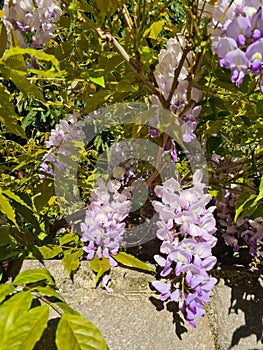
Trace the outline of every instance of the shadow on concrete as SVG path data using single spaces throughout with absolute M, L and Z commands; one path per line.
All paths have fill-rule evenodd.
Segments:
M 188 332 L 187 328 L 183 326 L 185 322 L 183 318 L 179 315 L 179 311 L 177 303 L 173 302 L 167 302 L 166 307 L 167 311 L 171 312 L 173 316 L 173 323 L 175 326 L 175 332 L 177 336 L 181 341 L 182 339 L 182 334 Z M 159 311 L 163 310 L 165 308 L 164 303 L 163 301 L 152 296 L 149 299 L 151 303 L 155 306 L 156 310 Z
M 239 345 L 240 341 L 245 338 L 255 335 L 259 344 L 263 344 L 263 288 L 262 284 L 263 268 L 257 271 L 249 271 L 244 268 L 234 267 L 222 271 L 224 275 L 220 277 L 224 279 L 225 285 L 231 288 L 231 293 L 230 306 L 228 311 L 228 315 L 233 313 L 237 315 L 240 311 L 244 313 L 245 324 L 241 325 L 236 325 L 238 326 L 232 334 L 231 344 L 228 349 L 229 350 L 234 347 Z M 258 348 L 254 348 L 253 345 L 249 350 L 259 350 L 263 348 L 263 345 Z

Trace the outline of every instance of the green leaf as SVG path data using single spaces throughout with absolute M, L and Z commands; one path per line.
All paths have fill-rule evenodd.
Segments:
M 12 199 L 18 203 L 32 211 L 32 208 L 25 203 L 20 197 L 11 191 L 9 190 L 4 190 L 2 193 L 6 196 Z
M 256 209 L 254 213 L 251 215 L 252 219 L 255 219 L 259 217 L 259 218 L 262 217 L 263 217 L 263 205 L 259 205 Z
M 105 83 L 104 78 L 103 76 L 97 77 L 93 77 L 89 76 L 89 80 L 93 82 L 102 87 L 105 87 Z
M 99 259 L 96 254 L 93 259 L 88 261 L 90 266 L 93 271 L 97 273 L 96 278 L 94 283 L 95 285 L 95 287 L 101 278 L 105 273 L 106 272 L 110 270 L 110 265 L 109 260 L 103 257 L 100 259 Z
M 60 245 L 64 245 L 70 243 L 75 243 L 75 244 L 79 242 L 79 236 L 77 234 L 73 233 L 69 233 L 67 234 L 66 234 L 59 238 L 59 243 Z
M 4 58 L 5 60 L 10 57 L 12 56 L 21 55 L 27 54 L 40 60 L 49 61 L 53 64 L 56 69 L 59 70 L 59 61 L 52 55 L 36 49 L 28 48 L 14 47 L 10 47 L 8 51 L 7 50 L 4 56 Z
M 58 254 L 63 253 L 63 249 L 59 246 L 54 246 L 44 245 L 46 246 L 37 247 L 37 248 L 41 255 L 43 259 L 50 259 L 56 257 Z
M 37 185 L 34 191 L 35 197 L 34 195 L 33 201 L 36 211 L 40 213 L 44 208 L 44 207 L 48 205 L 48 203 L 52 196 L 54 196 L 54 190 L 53 181 L 49 180 L 47 180 Z
M 40 339 L 43 332 L 47 325 L 48 320 L 49 316 L 49 307 L 50 306 L 46 305 L 36 307 L 21 315 L 19 317 L 13 324 L 2 345 L 2 349 L 23 350 L 32 350 L 39 339 Z
M 154 272 L 154 269 L 153 269 L 146 264 L 140 260 L 136 258 L 132 255 L 128 254 L 124 252 L 120 252 L 116 255 L 112 255 L 112 256 L 118 263 L 122 264 L 122 265 L 147 271 L 152 272 Z
M 117 9 L 118 7 L 118 1 L 116 0 L 95 0 L 95 4 L 97 8 L 102 16 L 103 19 L 106 15 L 111 16 L 112 16 Z
M 57 292 L 54 289 L 49 286 L 37 286 L 33 289 L 36 290 L 41 293 L 45 296 L 50 297 L 54 297 L 62 301 L 63 302 L 65 301 L 63 297 Z
M 73 272 L 77 270 L 79 267 L 80 263 L 79 258 L 83 255 L 83 251 L 84 250 L 80 249 L 79 250 L 75 252 L 64 257 L 62 261 L 64 267 L 69 276 L 71 276 Z
M 38 268 L 40 269 L 35 269 L 23 271 L 17 275 L 14 281 L 12 282 L 16 285 L 26 284 L 33 283 L 40 281 L 45 281 L 50 285 L 54 285 L 54 282 L 52 277 L 49 271 L 45 268 Z
M 112 93 L 112 91 L 106 90 L 105 89 L 97 92 L 92 96 L 91 96 L 88 94 L 86 94 L 84 98 L 85 100 L 85 109 L 87 113 L 93 112 L 96 108 L 100 107 L 103 103 L 111 97 Z
M 13 109 L 13 107 L 10 103 L 6 101 L 6 96 L 3 96 L 4 92 L 0 85 L 0 97 L 1 101 L 0 110 L 0 121 L 5 127 L 7 131 L 23 138 L 27 138 L 26 137 L 24 130 L 18 123 L 18 117 Z
M 69 306 L 66 302 L 56 301 L 51 304 L 53 304 L 59 307 L 64 313 L 72 315 L 77 315 L 77 316 L 81 315 L 81 314 Z
M 5 64 L 3 64 L 0 60 L 0 70 L 2 73 L 5 79 L 9 80 L 9 78 L 24 95 L 26 98 L 30 92 L 34 97 L 40 101 L 45 102 L 45 100 L 41 92 L 35 84 L 31 84 L 27 78 L 25 76 L 26 72 L 19 70 L 17 70 L 15 66 L 9 66 Z
M 2 21 L 0 24 L 0 57 L 2 57 L 7 47 L 7 32 L 6 27 Z
M 236 210 L 235 215 L 234 222 L 236 222 L 238 218 L 244 210 L 246 207 L 251 205 L 253 201 L 257 196 L 256 194 L 252 194 L 250 195 L 246 193 L 243 196 L 241 195 L 236 203 Z M 244 201 L 243 199 L 244 197 Z M 240 203 L 241 201 L 241 205 Z
M 16 221 L 15 212 L 12 207 L 8 200 L 5 196 L 4 197 L 0 191 L 0 212 L 1 212 L 6 215 L 7 218 L 14 223 L 17 228 L 18 228 L 17 222 Z
M 87 320 L 82 316 L 73 315 L 67 314 L 63 314 L 60 321 L 59 321 L 56 333 L 56 343 L 58 350 L 97 350 L 107 350 L 107 346 L 105 341 L 101 333 L 96 326 Z
M 7 295 L 11 294 L 15 289 L 15 287 L 11 284 L 1 284 L 0 287 L 0 303 L 5 299 Z
M 11 349 L 2 346 L 5 339 L 8 335 L 11 329 L 13 324 L 21 314 L 25 313 L 30 307 L 33 299 L 31 292 L 27 291 L 28 292 L 20 292 L 16 294 L 6 301 L 0 306 L 0 327 L 1 331 L 0 344 L 0 349 Z
M 14 246 L 4 246 L 0 244 L 0 259 L 1 261 L 6 260 L 12 258 L 17 258 L 19 254 L 19 249 L 15 250 Z
M 164 24 L 164 22 L 163 19 L 152 24 L 150 28 L 144 32 L 144 37 L 147 37 L 156 40 L 158 37 L 163 28 Z

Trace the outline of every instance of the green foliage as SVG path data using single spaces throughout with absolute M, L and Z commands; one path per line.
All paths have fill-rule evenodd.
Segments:
M 106 272 L 108 272 L 110 269 L 110 265 L 109 260 L 103 257 L 103 255 L 101 259 L 99 259 L 96 254 L 92 260 L 89 260 L 89 264 L 91 268 L 96 274 L 96 278 L 94 282 L 94 284 L 96 287 L 98 283 Z
M 236 203 L 236 208 L 235 219 L 234 218 L 235 222 L 239 216 L 245 217 L 249 217 L 250 216 L 254 218 L 258 217 L 262 217 L 263 195 L 263 177 L 262 175 L 259 187 L 259 193 L 257 194 L 251 194 L 247 193 L 241 194 Z
M 39 269 L 27 270 L 22 272 L 15 278 L 14 283 L 15 284 L 25 284 L 37 282 L 41 281 L 45 281 L 48 284 L 53 285 L 53 280 L 48 270 L 44 268 Z
M 79 268 L 80 262 L 80 258 L 83 254 L 83 249 L 80 249 L 75 252 L 70 252 L 70 254 L 69 255 L 65 255 L 62 261 L 63 265 L 69 276 L 73 276 L 71 275 Z
M 41 337 L 48 323 L 50 306 L 61 315 L 56 332 L 56 344 L 59 349 L 71 349 L 75 348 L 82 349 L 107 349 L 105 341 L 97 327 L 87 320 L 80 314 L 72 309 L 66 303 L 61 295 L 57 291 L 52 277 L 46 268 L 22 271 L 11 283 L 0 285 L 0 323 L 1 331 L 0 348 L 17 350 L 21 349 L 32 350 Z M 36 301 L 47 304 L 36 306 Z
M 56 334 L 56 343 L 58 350 L 69 350 L 73 349 L 88 350 L 94 349 L 95 350 L 106 350 L 107 346 L 103 337 L 101 333 L 95 325 L 88 321 L 80 315 L 63 314 L 59 322 Z
M 124 252 L 120 252 L 116 255 L 112 256 L 117 262 L 124 266 L 125 266 L 138 269 L 141 270 L 150 272 L 154 272 L 154 270 L 146 264 L 144 263 L 140 260 L 136 258 L 132 255 Z
M 43 332 L 47 325 L 49 314 L 49 307 L 46 305 L 33 308 L 26 312 L 22 312 L 17 319 L 12 323 L 12 327 L 7 332 L 3 334 L 3 340 L 0 344 L 2 348 L 18 350 L 19 349 L 24 349 L 29 350 L 33 349 L 36 343 L 40 338 Z

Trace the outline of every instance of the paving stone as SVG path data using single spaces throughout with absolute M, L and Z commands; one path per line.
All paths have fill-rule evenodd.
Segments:
M 212 323 L 216 325 L 215 336 L 219 350 L 263 350 L 263 299 L 262 276 L 255 273 L 232 270 L 226 270 L 221 272 L 221 279 L 219 276 L 219 282 L 215 287 L 213 291 L 212 302 L 210 306 L 210 317 L 212 315 Z
M 219 281 L 213 291 L 211 302 L 207 304 L 205 317 L 197 321 L 197 328 L 193 329 L 186 324 L 175 311 L 171 304 L 164 305 L 159 300 L 155 292 L 149 289 L 149 283 L 153 280 L 153 276 L 127 269 L 117 267 L 112 270 L 112 285 L 115 293 L 109 293 L 99 287 L 95 289 L 93 285 L 94 276 L 86 261 L 82 262 L 81 267 L 74 277 L 74 284 L 64 270 L 61 261 L 44 261 L 45 266 L 49 269 L 56 282 L 60 292 L 72 308 L 80 312 L 88 319 L 98 326 L 105 338 L 110 350 L 149 350 L 158 350 L 162 348 L 169 350 L 263 350 L 262 324 L 263 316 L 263 291 L 262 274 L 247 272 L 235 268 L 212 272 Z M 35 350 L 56 350 L 54 343 L 54 334 L 58 320 L 57 314 L 52 313 L 48 328 Z M 39 261 L 24 261 L 22 269 L 44 267 Z
M 86 262 L 82 262 L 81 268 L 74 277 L 74 284 L 69 278 L 63 268 L 61 262 L 51 260 L 43 262 L 50 271 L 55 280 L 60 292 L 72 308 L 80 312 L 100 329 L 105 338 L 110 350 L 158 350 L 162 349 L 169 350 L 215 350 L 214 341 L 207 316 L 197 321 L 197 328 L 193 329 L 182 321 L 170 303 L 166 306 L 161 303 L 154 291 L 149 290 L 149 282 L 153 280 L 153 276 L 128 269 L 114 268 L 112 274 L 114 293 L 109 293 L 99 287 L 96 289 L 92 288 L 93 283 L 92 274 Z M 54 339 L 54 333 L 57 322 L 57 315 L 53 314 L 47 330 L 35 350 L 55 350 Z M 24 261 L 22 269 L 30 269 L 44 266 L 38 261 Z

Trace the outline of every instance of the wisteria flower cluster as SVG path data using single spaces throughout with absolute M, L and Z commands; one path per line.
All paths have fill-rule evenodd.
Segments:
M 128 188 L 127 190 L 120 192 L 119 191 L 121 184 L 115 180 L 110 181 L 106 184 L 101 178 L 97 183 L 97 187 L 91 192 L 90 203 L 86 211 L 85 221 L 81 225 L 81 233 L 82 231 L 81 241 L 88 244 L 83 248 L 87 254 L 87 260 L 92 260 L 96 254 L 99 259 L 105 258 L 109 260 L 111 267 L 118 265 L 112 256 L 117 254 L 122 243 L 125 230 L 125 224 L 124 220 L 130 212 L 131 204 L 131 194 Z
M 188 67 L 190 66 L 192 59 L 191 53 L 188 53 L 181 69 L 178 75 L 177 85 L 170 102 L 170 109 L 178 115 L 184 123 L 182 124 L 183 138 L 184 142 L 189 142 L 196 138 L 195 131 L 197 123 L 197 119 L 196 119 L 201 111 L 201 106 L 190 105 L 189 108 L 185 109 L 186 104 L 199 102 L 202 95 L 200 90 L 195 87 L 191 87 L 191 92 L 190 101 L 187 100 L 189 99 L 188 92 L 189 88 L 188 75 Z M 155 69 L 154 74 L 156 81 L 165 99 L 169 97 L 170 92 L 172 88 L 176 70 L 180 64 L 185 46 L 185 40 L 181 37 L 169 39 L 166 46 L 166 49 L 162 49 L 159 55 L 158 54 L 159 62 Z M 162 106 L 157 96 L 153 95 L 152 100 L 153 105 L 157 105 Z
M 4 8 L 5 15 L 4 17 L 8 30 L 11 24 L 15 31 L 16 35 L 21 47 L 25 47 L 29 46 L 33 48 L 40 48 L 51 39 L 56 28 L 56 24 L 61 16 L 62 11 L 58 0 L 4 0 Z
M 216 230 L 216 223 L 213 214 L 215 207 L 207 207 L 210 200 L 210 195 L 204 192 L 205 185 L 201 182 L 202 176 L 201 171 L 196 171 L 193 176 L 193 187 L 184 189 L 174 178 L 169 179 L 161 186 L 156 186 L 155 192 L 161 201 L 153 201 L 154 210 L 159 213 L 157 236 L 162 242 L 160 249 L 160 255 L 153 256 L 162 269 L 159 276 L 168 278 L 168 282 L 158 281 L 152 282 L 155 289 L 161 293 L 160 299 L 163 301 L 168 300 L 173 301 L 178 303 L 179 309 L 184 315 L 191 326 L 196 327 L 195 319 L 204 316 L 204 302 L 209 302 L 211 291 L 217 280 L 209 276 L 207 272 L 212 269 L 216 262 L 216 258 L 212 254 L 211 250 L 215 245 L 217 240 L 213 235 Z
M 236 209 L 235 204 L 242 191 L 241 187 L 236 184 L 231 184 L 229 189 L 223 189 L 222 194 L 222 199 L 217 201 L 217 219 L 220 230 L 222 232 L 222 236 L 227 244 L 232 247 L 234 252 L 238 252 L 241 246 L 248 246 L 250 255 L 253 257 L 263 257 L 263 218 L 259 217 L 254 220 L 248 217 L 239 217 L 235 223 L 234 221 Z M 227 173 L 221 172 L 218 176 L 221 181 L 227 184 L 239 169 L 243 166 L 238 164 L 238 158 L 228 159 L 217 155 L 213 155 L 213 167 L 219 169 L 222 167 L 231 165 L 231 171 L 228 170 Z
M 235 0 L 230 7 L 228 1 L 222 0 L 215 10 L 214 17 L 214 23 L 220 20 L 212 37 L 213 47 L 219 58 L 220 66 L 231 70 L 231 81 L 239 88 L 244 80 L 245 75 L 251 73 L 259 76 L 261 93 L 263 93 L 263 71 L 262 67 L 263 61 L 263 13 L 262 11 L 263 1 L 259 0 L 252 1 L 248 0 Z
M 41 172 L 49 174 L 53 176 L 54 172 L 51 166 L 52 164 L 56 166 L 60 172 L 64 173 L 68 167 L 66 163 L 62 161 L 58 161 L 57 153 L 63 154 L 66 157 L 70 157 L 74 149 L 74 145 L 75 141 L 83 141 L 85 138 L 85 134 L 83 130 L 85 123 L 82 121 L 78 121 L 80 114 L 76 112 L 72 114 L 68 114 L 65 119 L 61 120 L 57 125 L 56 123 L 55 129 L 52 129 L 49 139 L 46 142 L 46 147 L 48 150 L 47 154 L 44 157 L 39 169 Z M 40 178 L 44 178 L 47 176 L 44 174 L 39 174 Z M 63 143 L 63 147 L 59 147 L 62 145 Z

